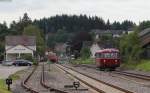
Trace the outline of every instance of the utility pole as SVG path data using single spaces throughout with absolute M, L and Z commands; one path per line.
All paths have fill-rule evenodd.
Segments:
M 45 32 L 44 30 L 45 38 L 45 44 L 47 47 L 47 41 L 48 37 L 47 32 L 48 31 L 47 22 L 45 20 Z
M 47 39 L 48 39 L 48 35 L 47 35 L 48 30 L 47 30 L 47 23 L 45 19 L 45 30 L 44 30 L 44 36 L 46 37 L 44 39 L 45 39 L 45 52 L 47 48 Z M 45 58 L 45 55 L 44 55 L 44 58 Z M 45 53 L 44 53 L 45 54 Z

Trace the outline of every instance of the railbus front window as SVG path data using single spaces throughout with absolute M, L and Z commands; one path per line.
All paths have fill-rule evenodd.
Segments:
M 101 54 L 101 57 L 104 58 L 118 58 L 119 56 L 119 54 L 117 53 L 105 53 Z

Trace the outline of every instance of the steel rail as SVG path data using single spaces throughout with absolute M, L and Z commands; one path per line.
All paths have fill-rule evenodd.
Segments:
M 150 76 L 138 74 L 128 72 L 118 71 L 114 71 L 113 73 L 127 76 L 140 79 L 150 81 Z
M 27 84 L 28 81 L 35 71 L 36 71 L 37 67 L 38 66 L 35 66 L 31 73 L 28 75 L 26 79 L 21 82 L 21 85 L 26 89 L 32 93 L 40 93 L 38 91 L 32 88 L 28 85 Z
M 71 69 L 73 71 L 77 72 L 77 73 L 81 74 L 89 78 L 93 79 L 94 80 L 96 81 L 126 93 L 134 93 L 128 90 L 122 88 L 105 82 L 95 78 L 84 73 L 82 73 L 70 67 L 64 66 L 63 65 L 60 65 L 66 68 Z M 66 72 L 73 76 L 76 78 L 77 77 L 68 72 L 69 72 L 63 69 L 61 67 L 57 66 Z M 100 92 L 100 93 L 105 93 L 103 90 L 97 89 L 96 90 L 98 90 L 98 92 Z M 77 78 L 78 80 L 79 78 Z M 92 86 L 91 84 L 90 86 Z M 82 81 L 81 79 L 80 80 Z M 84 82 L 83 82 L 84 83 Z M 86 83 L 85 83 L 86 84 Z M 88 84 L 89 85 L 89 84 Z M 95 88 L 94 89 L 95 89 Z
M 112 71 L 112 73 L 117 74 L 124 75 L 130 77 L 136 78 L 144 80 L 150 81 L 150 76 L 146 75 L 139 74 L 128 72 L 116 70 L 117 71 Z M 91 66 L 86 65 L 82 65 L 82 66 L 94 69 L 96 68 Z
M 45 67 L 43 63 L 42 69 L 41 78 L 40 82 L 43 87 L 50 90 L 50 91 L 54 91 L 58 93 L 69 93 L 62 90 L 50 87 L 50 86 L 45 83 L 45 76 L 44 71 L 45 73 L 44 69 L 45 71 L 44 67 Z

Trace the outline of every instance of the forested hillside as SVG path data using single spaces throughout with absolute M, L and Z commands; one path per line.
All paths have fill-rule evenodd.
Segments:
M 85 31 L 89 31 L 93 29 L 97 29 L 106 30 L 110 29 L 113 30 L 128 30 L 132 29 L 135 25 L 135 23 L 131 21 L 126 20 L 122 22 L 121 23 L 116 21 L 112 23 L 111 24 L 109 20 L 105 21 L 101 18 L 96 16 L 92 17 L 89 17 L 85 15 L 79 15 L 81 16 L 73 15 L 58 15 L 48 18 L 44 18 L 40 20 L 36 20 L 32 23 L 36 25 L 37 25 L 42 29 L 43 29 L 48 32 L 56 32 L 61 29 L 62 29 L 68 32 L 72 32 Z

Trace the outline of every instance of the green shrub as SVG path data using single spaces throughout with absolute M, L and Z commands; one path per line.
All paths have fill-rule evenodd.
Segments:
M 33 59 L 32 63 L 33 61 L 33 65 L 38 65 L 38 60 L 34 58 Z
M 138 62 L 127 62 L 122 64 L 120 68 L 125 69 L 139 70 L 142 71 L 150 71 L 150 60 L 141 60 L 141 61 L 137 63 Z
M 33 58 L 31 54 L 23 54 L 22 56 L 21 54 L 21 59 L 29 60 L 29 61 L 33 62 L 33 65 L 38 65 L 38 61 L 34 58 Z
M 139 41 L 138 33 L 137 32 L 133 32 L 133 33 L 123 36 L 120 41 L 120 49 L 122 57 L 124 62 L 139 62 L 141 58 L 141 54 L 143 53 L 143 50 L 140 46 L 140 39 Z
M 81 58 L 84 59 L 85 59 L 89 58 L 91 53 L 90 54 L 90 49 L 89 48 L 85 48 L 83 47 L 81 51 Z
M 28 60 L 32 62 L 34 61 L 34 59 L 31 54 L 22 54 L 21 56 L 21 60 L 22 59 Z
M 91 58 L 84 59 L 80 58 L 77 59 L 72 62 L 74 64 L 94 64 L 94 60 Z
M 141 63 L 137 65 L 136 68 L 138 70 L 146 71 L 150 71 L 150 60 L 143 60 L 140 62 Z

